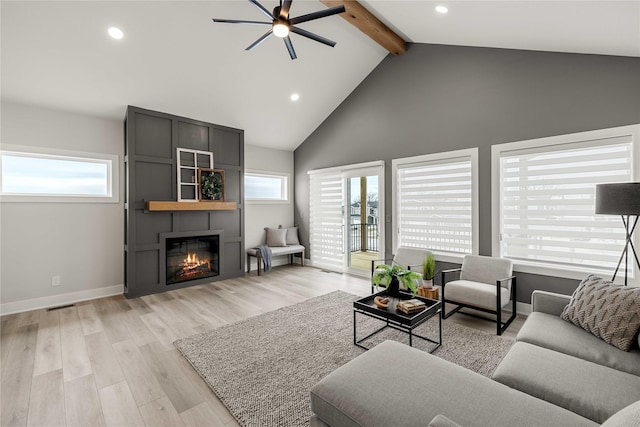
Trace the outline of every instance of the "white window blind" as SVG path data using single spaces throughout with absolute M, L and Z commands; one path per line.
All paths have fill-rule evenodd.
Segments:
M 396 174 L 396 193 L 395 197 L 397 233 L 396 246 L 419 247 L 429 249 L 437 253 L 459 255 L 475 253 L 474 226 L 477 222 L 475 215 L 475 195 L 474 172 L 477 155 L 475 150 L 464 150 L 469 154 L 459 155 L 451 153 L 452 157 L 440 156 L 432 160 L 428 160 L 430 156 L 419 156 L 423 161 L 411 161 L 411 159 L 402 159 L 395 164 Z
M 314 266 L 342 272 L 343 266 L 343 198 L 343 180 L 340 174 L 311 174 L 310 181 L 310 254 Z
M 573 270 L 589 270 L 609 274 L 614 271 L 625 241 L 625 232 L 619 216 L 595 215 L 595 186 L 600 183 L 627 182 L 633 180 L 633 152 L 632 137 L 628 135 L 593 140 L 504 151 L 500 152 L 500 230 L 499 243 L 500 255 L 517 261 Z

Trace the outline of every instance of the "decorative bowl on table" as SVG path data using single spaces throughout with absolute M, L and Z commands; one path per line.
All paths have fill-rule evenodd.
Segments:
M 376 296 L 374 299 L 374 303 L 377 307 L 382 309 L 386 309 L 390 301 L 390 297 L 380 296 Z

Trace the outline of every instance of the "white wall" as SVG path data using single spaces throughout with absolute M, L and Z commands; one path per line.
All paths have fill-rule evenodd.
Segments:
M 286 203 L 246 203 L 245 212 L 245 248 L 251 248 L 260 244 L 264 244 L 265 227 L 277 228 L 279 224 L 285 227 L 294 225 L 293 220 L 293 152 L 249 145 L 245 145 L 245 170 L 252 171 L 275 172 L 289 173 L 289 195 L 290 201 Z M 273 260 L 273 265 L 286 262 L 286 258 Z M 253 259 L 252 269 L 256 269 L 255 259 Z
M 0 312 L 4 314 L 31 309 L 58 305 L 122 292 L 123 277 L 124 195 L 123 163 L 124 141 L 123 122 L 61 111 L 3 102 L 1 107 L 1 143 L 117 155 L 120 163 L 120 191 L 118 203 L 44 203 L 0 202 L 0 215 L 1 248 L 0 255 Z M 51 278 L 54 274 L 61 277 L 61 286 L 51 287 Z

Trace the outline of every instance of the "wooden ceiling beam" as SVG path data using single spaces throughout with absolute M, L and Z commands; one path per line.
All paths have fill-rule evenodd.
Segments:
M 398 55 L 406 52 L 407 47 L 405 41 L 376 17 L 361 4 L 355 0 L 320 0 L 320 2 L 329 7 L 334 7 L 344 5 L 346 11 L 339 15 L 349 22 L 394 55 Z

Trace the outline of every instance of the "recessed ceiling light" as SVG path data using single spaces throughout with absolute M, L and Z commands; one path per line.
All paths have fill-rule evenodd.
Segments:
M 116 27 L 111 27 L 108 29 L 108 33 L 112 38 L 117 39 L 122 39 L 123 37 L 123 31 Z
M 446 14 L 448 12 L 448 8 L 444 6 L 440 5 L 438 6 L 436 6 L 435 9 L 436 11 L 442 14 Z
M 295 93 L 290 96 L 291 101 L 297 101 L 299 98 L 300 97 L 299 94 Z

